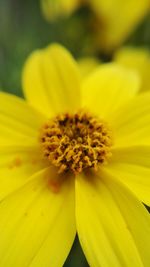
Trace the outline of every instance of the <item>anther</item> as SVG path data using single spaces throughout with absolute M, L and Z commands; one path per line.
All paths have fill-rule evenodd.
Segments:
M 77 174 L 88 168 L 98 169 L 99 165 L 104 164 L 108 160 L 111 155 L 112 135 L 110 130 L 106 123 L 96 117 L 92 116 L 85 112 L 80 112 L 73 114 L 62 114 L 48 121 L 42 128 L 41 136 L 40 141 L 41 139 L 42 148 L 44 156 L 50 161 L 50 163 L 58 167 L 58 172 L 61 173 L 68 171 L 71 171 L 75 174 Z

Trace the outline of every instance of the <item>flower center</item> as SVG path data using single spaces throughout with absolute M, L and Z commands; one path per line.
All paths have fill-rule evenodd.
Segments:
M 111 155 L 111 151 L 110 153 L 112 142 L 111 133 L 106 123 L 100 120 L 96 117 L 91 116 L 90 114 L 82 111 L 74 114 L 70 114 L 66 113 L 58 116 L 50 120 L 43 126 L 41 136 L 41 140 L 43 152 L 45 157 L 54 165 L 58 167 L 60 173 L 67 171 L 71 171 L 75 174 L 77 174 L 88 168 L 93 168 L 96 170 L 98 169 L 98 165 L 107 162 L 107 160 Z

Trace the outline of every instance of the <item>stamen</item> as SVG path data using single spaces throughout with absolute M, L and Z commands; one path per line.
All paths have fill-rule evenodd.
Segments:
M 58 168 L 58 172 L 62 173 L 66 171 L 71 171 L 75 174 L 81 173 L 84 170 L 88 168 L 94 168 L 94 170 L 97 170 L 99 165 L 105 163 L 111 155 L 111 147 L 112 143 L 111 132 L 108 127 L 106 123 L 91 115 L 85 112 L 80 111 L 80 112 L 73 114 L 68 114 L 68 113 L 60 115 L 49 121 L 43 126 L 41 136 L 41 140 L 43 152 L 45 157 L 54 165 Z

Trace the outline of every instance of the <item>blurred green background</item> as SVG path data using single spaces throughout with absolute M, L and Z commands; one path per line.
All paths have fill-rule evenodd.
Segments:
M 22 68 L 26 58 L 30 52 L 37 48 L 43 47 L 52 42 L 58 42 L 66 46 L 73 54 L 76 57 L 95 55 L 106 60 L 110 59 L 112 55 L 107 56 L 103 54 L 96 54 L 92 45 L 92 39 L 90 35 L 89 26 L 87 22 L 89 18 L 89 10 L 83 8 L 79 10 L 70 18 L 58 20 L 52 23 L 46 22 L 42 15 L 40 7 L 40 2 L 36 0 L 0 0 L 0 19 L 1 17 L 0 29 L 0 89 L 9 92 L 22 96 L 21 81 L 21 76 Z M 150 16 L 147 16 L 136 31 L 129 38 L 126 42 L 126 44 L 131 44 L 137 46 L 145 46 L 150 48 Z M 88 266 L 84 257 L 77 238 L 75 243 L 64 267 L 71 266 L 84 267 Z

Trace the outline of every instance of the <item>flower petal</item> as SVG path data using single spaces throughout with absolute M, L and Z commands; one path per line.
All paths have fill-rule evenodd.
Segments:
M 55 44 L 50 46 L 45 49 L 40 50 L 33 52 L 27 61 L 23 73 L 23 88 L 27 99 L 34 107 L 38 109 L 43 113 L 49 116 L 54 115 L 59 112 L 71 110 L 78 107 L 80 100 L 80 95 L 79 74 L 77 65 L 70 54 L 64 48 L 60 46 Z
M 150 221 L 149 214 L 141 203 L 124 187 L 105 173 L 101 171 L 101 174 L 96 177 L 92 176 L 88 177 L 78 177 L 76 184 L 76 211 L 77 229 L 82 246 L 89 263 L 91 267 L 97 267 L 99 266 L 108 267 L 112 266 L 117 267 L 126 267 L 130 266 L 139 267 L 148 267 L 150 260 L 149 245 L 150 247 Z
M 117 63 L 121 64 L 126 67 L 131 69 L 136 70 L 141 77 L 142 78 L 142 82 L 141 91 L 150 90 L 150 80 L 149 76 L 150 62 L 150 54 L 148 50 L 143 48 L 136 48 L 128 47 L 124 47 L 120 49 L 115 53 L 114 59 Z
M 47 267 L 51 266 L 56 267 L 62 266 L 68 254 L 74 240 L 76 229 L 75 230 L 74 207 L 74 186 L 71 179 L 60 185 L 60 182 L 54 173 L 49 168 L 43 171 L 38 173 L 34 176 L 32 178 L 28 184 L 20 189 L 0 203 L 0 266 L 3 267 L 9 266 L 14 267 L 38 267 L 42 266 Z
M 136 146 L 132 147 L 120 148 L 113 149 L 112 154 L 113 155 L 108 165 L 105 166 L 105 167 L 109 173 L 113 175 L 132 190 L 137 197 L 138 198 L 143 202 L 149 206 L 150 206 L 150 152 L 150 146 Z
M 114 146 L 117 147 L 123 147 L 128 146 L 126 147 L 137 145 L 150 145 L 150 94 L 149 92 L 138 95 L 132 101 L 128 103 L 117 112 L 111 117 L 111 122 L 114 133 Z
M 134 72 L 126 70 L 118 65 L 114 64 L 105 64 L 100 67 L 91 75 L 83 82 L 82 99 L 82 106 L 90 108 L 94 112 L 102 117 L 108 117 L 112 112 L 116 110 L 122 105 L 135 96 L 139 88 L 139 80 L 137 76 Z
M 13 144 L 14 145 L 26 147 L 36 145 L 38 144 L 38 140 L 39 130 L 41 126 L 45 123 L 46 118 L 39 113 L 37 112 L 31 107 L 22 99 L 12 95 L 5 93 L 0 92 L 0 145 L 4 146 L 4 145 L 8 146 Z
M 39 170 L 45 167 L 46 164 L 43 161 L 40 149 L 39 138 L 39 129 L 46 119 L 32 108 L 24 101 L 15 96 L 0 92 L 0 201 L 4 198 L 9 194 L 27 182 L 28 178 L 34 173 Z
M 4 147 L 0 146 L 0 201 L 6 197 L 8 195 L 14 191 L 18 189 L 23 185 L 27 183 L 30 178 L 30 176 L 37 172 L 37 171 L 41 170 L 47 166 L 47 161 L 43 160 L 40 149 L 38 149 L 35 147 L 30 147 L 25 149 L 24 147 L 20 146 L 19 148 L 15 146 Z
M 82 79 L 84 79 L 94 71 L 96 70 L 101 63 L 100 60 L 99 60 L 95 57 L 83 57 L 85 58 L 81 58 L 78 60 L 78 64 Z

